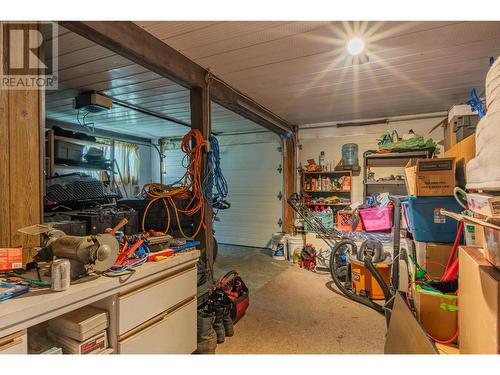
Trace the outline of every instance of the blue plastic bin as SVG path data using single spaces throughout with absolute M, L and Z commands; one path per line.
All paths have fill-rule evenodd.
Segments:
M 452 218 L 441 215 L 439 210 L 444 209 L 448 211 L 459 213 L 462 211 L 462 207 L 457 203 L 454 197 L 417 197 L 411 196 L 408 198 L 409 214 L 409 221 L 408 225 L 413 236 L 416 241 L 427 242 L 453 243 L 457 234 L 458 222 Z
M 401 200 L 402 212 L 402 213 L 405 218 L 407 225 L 407 231 L 410 233 L 412 233 L 411 222 L 410 215 L 410 211 L 408 199 L 404 199 L 406 200 Z

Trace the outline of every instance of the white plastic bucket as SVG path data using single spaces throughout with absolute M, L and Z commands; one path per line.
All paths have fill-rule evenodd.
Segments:
M 275 232 L 277 233 L 273 233 L 271 246 L 272 254 L 273 259 L 280 260 L 286 260 L 287 258 L 287 234 L 282 232 Z
M 290 235 L 288 238 L 288 260 L 293 263 L 293 259 L 295 251 L 296 250 L 302 251 L 305 245 L 305 240 L 304 236 L 298 235 L 292 236 L 294 235 Z

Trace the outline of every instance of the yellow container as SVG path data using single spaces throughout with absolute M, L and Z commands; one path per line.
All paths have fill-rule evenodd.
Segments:
M 365 267 L 363 263 L 354 259 L 350 259 L 351 267 L 351 278 L 353 287 L 357 295 L 365 295 L 374 300 L 384 300 L 384 295 L 382 289 L 378 283 L 373 277 L 369 270 Z M 377 270 L 381 275 L 386 284 L 390 286 L 390 278 L 391 264 L 385 263 L 377 263 L 379 264 L 374 264 Z

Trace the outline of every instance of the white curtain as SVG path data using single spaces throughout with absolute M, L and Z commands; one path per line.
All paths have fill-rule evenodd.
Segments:
M 139 146 L 135 144 L 126 143 L 122 142 L 115 142 L 115 159 L 121 175 L 124 184 L 133 185 L 137 185 L 139 181 L 140 158 L 139 153 Z M 115 177 L 119 178 L 119 175 Z

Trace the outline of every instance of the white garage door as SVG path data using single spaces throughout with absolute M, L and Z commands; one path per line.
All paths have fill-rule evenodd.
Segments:
M 281 231 L 281 227 L 278 223 L 282 217 L 282 201 L 278 197 L 282 187 L 282 176 L 278 170 L 282 162 L 279 140 L 277 136 L 271 136 L 277 140 L 273 142 L 268 140 L 262 143 L 223 145 L 224 140 L 219 139 L 222 170 L 228 183 L 229 193 L 227 200 L 232 206 L 227 210 L 220 210 L 217 215 L 219 220 L 214 222 L 215 236 L 220 243 L 257 247 L 269 247 L 272 233 Z M 165 183 L 172 183 L 182 176 L 185 170 L 182 166 L 183 152 L 176 147 L 167 151 L 165 162 L 166 172 Z
M 258 247 L 269 247 L 272 233 L 282 230 L 278 223 L 282 216 L 282 201 L 278 197 L 282 187 L 282 176 L 278 170 L 282 162 L 279 141 L 266 143 L 221 145 L 221 167 L 228 183 L 229 193 L 227 200 L 231 205 L 230 209 L 219 211 L 217 217 L 221 220 L 214 222 L 215 236 L 219 243 Z

